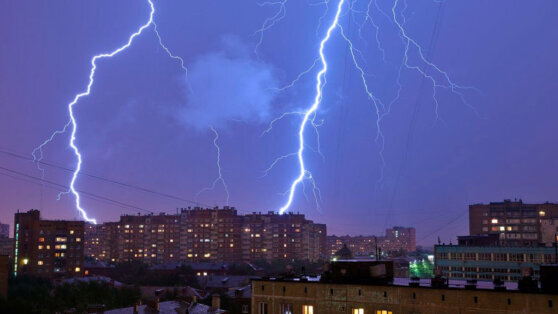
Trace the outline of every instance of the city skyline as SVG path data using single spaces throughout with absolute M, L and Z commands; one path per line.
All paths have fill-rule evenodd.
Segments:
M 558 42 L 552 34 L 558 23 L 549 14 L 557 8 L 555 3 L 529 3 L 510 5 L 504 2 L 434 2 L 400 4 L 399 16 L 406 16 L 406 29 L 426 49 L 427 57 L 460 84 L 480 90 L 465 93 L 466 104 L 452 92 L 440 90 L 437 108 L 428 81 L 408 69 L 402 73 L 403 90 L 383 122 L 385 170 L 381 165 L 381 145 L 377 143 L 376 117 L 366 93 L 362 91 L 360 73 L 350 63 L 350 52 L 339 31 L 334 32 L 324 51 L 331 62 L 323 101 L 317 115 L 323 157 L 317 152 L 316 136 L 308 128 L 306 158 L 322 197 L 317 206 L 310 182 L 306 182 L 306 198 L 301 186 L 289 211 L 301 213 L 313 221 L 328 225 L 328 234 L 375 235 L 394 225 L 415 226 L 417 245 L 432 245 L 440 236 L 445 243 L 468 231 L 468 205 L 521 197 L 525 203 L 558 202 L 554 184 L 558 171 L 553 165 L 558 156 L 552 137 L 558 131 L 553 118 L 558 111 L 549 96 L 557 79 L 554 69 L 558 64 L 552 53 Z M 335 12 L 324 7 L 288 2 L 289 11 L 260 38 L 252 35 L 278 9 L 253 3 L 191 4 L 155 1 L 158 32 L 174 55 L 182 57 L 190 74 L 187 78 L 176 59 L 169 58 L 152 29 L 138 37 L 131 48 L 109 60 L 99 61 L 93 92 L 75 108 L 80 124 L 77 140 L 85 157 L 82 172 L 76 183 L 89 214 L 99 221 L 116 221 L 121 214 L 172 212 L 197 203 L 205 207 L 232 205 L 241 213 L 278 211 L 287 199 L 284 194 L 298 171 L 295 157 L 284 158 L 263 178 L 275 158 L 296 151 L 298 118 L 289 117 L 274 124 L 274 130 L 262 136 L 277 116 L 308 107 L 313 97 L 315 72 L 302 76 L 290 90 L 275 94 L 265 90 L 286 86 L 316 60 L 319 44 Z M 69 134 L 58 136 L 44 153 L 44 187 L 40 182 L 41 173 L 31 161 L 31 151 L 68 120 L 66 104 L 86 85 L 91 57 L 118 47 L 145 22 L 149 9 L 147 1 L 116 3 L 104 1 L 92 4 L 41 4 L 29 10 L 24 3 L 10 3 L 1 15 L 4 26 L 0 30 L 6 44 L 0 52 L 0 132 L 4 135 L 0 141 L 0 221 L 12 225 L 14 212 L 38 208 L 47 219 L 79 219 L 71 195 L 55 196 L 67 187 L 76 162 L 68 144 Z M 360 30 L 367 40 L 359 40 L 359 13 L 342 15 L 340 22 L 361 53 L 370 83 L 383 99 L 394 99 L 397 71 L 392 68 L 401 61 L 401 40 L 392 22 L 380 13 L 390 12 L 393 2 L 381 1 L 373 16 L 378 23 L 380 43 L 386 54 L 376 47 L 374 28 L 368 24 Z M 221 176 L 227 181 L 228 190 L 218 183 L 213 191 L 200 192 Z M 213 126 L 219 133 L 220 165 L 217 160 Z M 258 93 L 252 94 L 247 86 L 256 86 Z

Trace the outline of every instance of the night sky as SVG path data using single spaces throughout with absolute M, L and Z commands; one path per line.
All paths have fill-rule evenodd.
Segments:
M 557 1 L 416 1 L 400 2 L 396 12 L 405 16 L 405 29 L 423 48 L 428 59 L 447 72 L 456 83 L 477 88 L 463 91 L 467 104 L 448 89 L 437 88 L 438 118 L 432 95 L 432 83 L 413 70 L 403 68 L 400 79 L 403 89 L 381 124 L 385 139 L 385 167 L 382 179 L 381 142 L 377 142 L 376 115 L 338 29 L 324 48 L 329 66 L 323 100 L 318 111 L 321 157 L 314 130 L 307 128 L 305 159 L 323 196 L 317 208 L 309 182 L 305 183 L 307 199 L 299 186 L 292 209 L 317 222 L 326 223 L 330 234 L 383 234 L 385 228 L 395 225 L 416 226 L 418 244 L 432 245 L 439 234 L 444 243 L 468 232 L 467 205 L 518 197 L 527 202 L 557 201 L 558 149 L 555 140 L 558 129 L 555 95 L 558 84 Z M 160 46 L 151 26 L 127 50 L 110 59 L 100 60 L 91 94 L 78 103 L 75 110 L 78 121 L 77 143 L 84 157 L 83 170 L 76 187 L 83 192 L 83 207 L 99 221 L 116 221 L 121 214 L 135 214 L 144 210 L 173 213 L 177 207 L 193 206 L 197 193 L 218 177 L 211 125 L 220 133 L 222 173 L 230 192 L 230 204 L 242 212 L 278 210 L 286 200 L 285 192 L 299 171 L 295 156 L 284 159 L 263 178 L 264 170 L 279 156 L 292 153 L 298 148 L 297 132 L 301 118 L 293 114 L 274 124 L 274 130 L 262 136 L 271 121 L 284 112 L 302 110 L 310 105 L 314 97 L 316 68 L 291 88 L 279 93 L 275 90 L 288 84 L 318 58 L 318 47 L 338 1 L 330 0 L 329 11 L 318 1 L 287 1 L 285 18 L 266 31 L 256 54 L 258 31 L 265 19 L 277 13 L 278 6 L 259 6 L 256 1 L 155 1 L 155 19 L 163 41 L 173 53 L 183 58 L 189 71 L 187 77 L 177 61 L 170 58 Z M 30 160 L 33 149 L 68 121 L 67 104 L 86 87 L 92 56 L 121 46 L 148 19 L 149 7 L 147 1 L 3 1 L 0 19 L 0 221 L 12 224 L 14 211 L 40 208 L 44 218 L 79 219 L 71 195 L 55 200 L 59 190 L 68 183 L 76 160 L 68 145 L 69 134 L 59 136 L 44 150 L 45 186 L 37 180 L 42 174 Z M 405 50 L 394 23 L 375 8 L 371 14 L 379 28 L 377 37 L 384 53 L 376 46 L 376 33 L 372 24 L 363 22 L 367 1 L 358 0 L 350 14 L 344 14 L 339 21 L 360 52 L 359 59 L 367 74 L 367 82 L 377 97 L 388 103 L 398 95 L 397 74 Z M 226 206 L 226 194 L 219 183 L 214 190 L 200 194 L 197 201 L 206 206 Z M 410 51 L 408 63 L 433 71 L 421 64 L 415 51 Z M 389 15 L 393 0 L 378 0 L 378 6 Z M 162 192 L 182 199 L 175 199 L 146 191 Z

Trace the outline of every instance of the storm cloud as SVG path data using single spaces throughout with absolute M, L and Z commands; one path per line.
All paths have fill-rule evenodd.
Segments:
M 227 39 L 223 50 L 206 54 L 198 58 L 189 68 L 187 79 L 188 88 L 187 103 L 181 108 L 180 117 L 182 122 L 200 131 L 210 126 L 217 127 L 224 127 L 227 121 L 238 120 L 248 123 L 261 123 L 269 117 L 277 86 L 277 81 L 272 66 L 251 57 L 247 50 L 237 41 Z

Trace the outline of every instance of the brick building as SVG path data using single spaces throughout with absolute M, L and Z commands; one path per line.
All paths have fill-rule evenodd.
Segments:
M 192 262 L 219 261 L 218 262 L 241 261 L 241 242 L 242 216 L 239 216 L 234 208 L 227 206 L 221 209 L 217 208 L 211 209 L 196 208 L 192 209 L 182 209 L 180 217 L 181 225 L 180 243 L 181 259 L 185 261 Z
M 87 227 L 86 239 L 88 256 L 105 261 L 118 261 L 141 260 L 150 264 L 170 263 L 179 261 L 190 262 L 234 262 L 281 259 L 317 261 L 325 256 L 327 226 L 306 219 L 304 215 L 290 213 L 279 215 L 272 212 L 241 215 L 232 207 L 216 208 L 195 208 L 182 209 L 178 215 L 155 215 L 121 216 L 120 221 Z
M 66 277 L 81 276 L 83 272 L 84 248 L 84 221 L 41 220 L 39 210 L 31 210 L 25 213 L 15 213 L 14 230 L 15 243 L 14 248 L 14 275 L 23 274 L 30 274 L 48 277 Z
M 302 276 L 291 278 L 286 277 L 261 279 L 252 281 L 251 305 L 252 313 L 259 314 L 284 313 L 309 314 L 347 313 L 356 314 L 430 313 L 555 313 L 558 305 L 558 296 L 554 287 L 542 285 L 540 289 L 537 287 L 517 285 L 500 286 L 488 281 L 469 286 L 465 281 L 448 281 L 441 278 L 413 281 L 406 278 L 393 278 L 389 264 L 375 264 L 355 262 L 353 266 L 348 263 L 336 266 L 333 262 L 331 270 L 319 277 Z M 558 280 L 555 276 L 549 280 Z
M 502 202 L 492 202 L 488 204 L 475 204 L 469 206 L 469 219 L 470 235 L 493 234 L 498 234 L 502 243 L 509 245 L 537 245 L 544 242 L 541 230 L 541 221 L 549 219 L 558 219 L 558 204 L 549 203 L 535 204 L 526 204 L 519 200 L 505 200 Z

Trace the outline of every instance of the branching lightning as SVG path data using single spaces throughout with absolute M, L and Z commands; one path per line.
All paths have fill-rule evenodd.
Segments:
M 225 192 L 226 196 L 226 205 L 229 205 L 229 200 L 230 196 L 228 186 L 225 181 L 222 174 L 221 159 L 221 152 L 219 144 L 218 145 L 219 134 L 216 129 L 212 126 L 209 127 L 214 134 L 213 145 L 217 152 L 217 158 L 216 163 L 218 171 L 218 177 L 214 180 L 210 186 L 203 189 L 199 191 L 196 195 L 196 201 L 198 196 L 207 191 L 214 190 L 218 182 L 221 182 Z
M 324 46 L 329 40 L 333 31 L 338 24 L 338 21 L 341 13 L 344 0 L 340 0 L 338 4 L 335 16 L 332 22 L 328 28 L 325 36 L 320 43 L 319 53 L 322 66 L 321 70 L 316 74 L 316 93 L 313 104 L 310 107 L 306 112 L 303 118 L 298 132 L 299 142 L 299 148 L 297 153 L 300 170 L 298 177 L 292 182 L 288 195 L 287 202 L 279 209 L 279 213 L 282 214 L 291 206 L 296 188 L 301 181 L 306 178 L 313 180 L 313 175 L 305 167 L 303 153 L 305 145 L 304 142 L 304 133 L 307 123 L 315 119 L 315 114 L 322 100 L 322 92 L 326 82 L 325 77 L 328 67 L 326 59 L 324 55 Z
M 40 166 L 40 162 L 43 157 L 43 148 L 52 141 L 58 135 L 65 133 L 70 126 L 71 128 L 70 145 L 77 159 L 77 163 L 71 179 L 68 191 L 59 193 L 58 198 L 63 194 L 70 193 L 74 195 L 76 208 L 79 212 L 84 220 L 91 223 L 96 224 L 96 219 L 89 218 L 85 210 L 80 203 L 80 195 L 75 187 L 75 183 L 80 172 L 82 164 L 82 156 L 76 143 L 76 135 L 78 124 L 74 112 L 74 107 L 82 97 L 90 95 L 94 80 L 95 74 L 97 67 L 97 61 L 106 58 L 110 58 L 116 55 L 130 47 L 134 39 L 143 33 L 143 31 L 153 24 L 154 31 L 158 39 L 159 44 L 171 58 L 179 60 L 183 70 L 187 71 L 183 59 L 172 54 L 168 48 L 164 45 L 153 18 L 155 12 L 155 8 L 152 0 L 147 0 L 150 7 L 149 17 L 148 21 L 139 28 L 129 37 L 127 42 L 123 45 L 109 53 L 104 53 L 96 55 L 91 59 L 91 66 L 88 83 L 86 89 L 82 92 L 76 95 L 68 105 L 68 109 L 70 120 L 62 129 L 56 131 L 32 152 L 33 160 L 34 161 L 44 177 L 44 170 Z
M 280 0 L 276 1 L 267 1 L 259 4 L 259 6 L 279 6 L 275 14 L 265 20 L 260 29 L 259 29 L 253 34 L 258 36 L 259 39 L 254 49 L 254 54 L 257 55 L 257 51 L 260 45 L 262 44 L 265 32 L 271 28 L 278 22 L 282 20 L 286 15 L 286 4 L 288 0 Z
M 268 127 L 261 135 L 264 135 L 272 131 L 274 124 L 285 117 L 292 115 L 302 115 L 303 118 L 298 130 L 299 148 L 297 152 L 281 156 L 275 159 L 265 172 L 266 175 L 279 161 L 297 155 L 300 172 L 291 184 L 287 193 L 287 201 L 279 210 L 280 215 L 291 207 L 298 183 L 302 183 L 304 189 L 304 180 L 309 180 L 313 186 L 316 203 L 318 208 L 319 190 L 310 171 L 306 169 L 303 156 L 304 146 L 304 133 L 306 126 L 310 123 L 316 131 L 318 142 L 317 153 L 321 154 L 319 147 L 319 135 L 315 121 L 318 108 L 322 100 L 322 92 L 326 82 L 325 76 L 328 66 L 323 50 L 335 28 L 339 28 L 341 37 L 347 45 L 350 58 L 353 65 L 359 75 L 364 91 L 372 104 L 376 115 L 376 142 L 379 146 L 380 168 L 380 176 L 377 183 L 382 183 L 386 163 L 384 158 L 385 138 L 381 126 L 384 118 L 390 114 L 391 108 L 399 99 L 403 88 L 400 80 L 403 68 L 416 71 L 423 77 L 432 83 L 436 121 L 440 120 L 438 109 L 439 105 L 436 92 L 439 87 L 449 90 L 460 98 L 463 103 L 477 113 L 475 109 L 466 100 L 462 91 L 475 88 L 458 85 L 454 82 L 447 73 L 426 58 L 422 46 L 410 36 L 405 29 L 405 20 L 404 15 L 407 3 L 401 12 L 402 19 L 398 18 L 396 11 L 400 0 L 394 0 L 390 16 L 380 8 L 377 0 L 368 0 L 366 8 L 360 11 L 355 8 L 357 0 L 348 1 L 347 13 L 341 14 L 345 0 L 339 0 L 334 18 L 320 43 L 319 56 L 310 67 L 302 72 L 289 84 L 277 91 L 281 92 L 292 87 L 305 75 L 315 68 L 318 59 L 322 66 L 316 77 L 316 93 L 313 104 L 305 111 L 298 111 L 286 112 L 271 121 Z M 367 79 L 365 59 L 362 52 L 358 49 L 340 24 L 339 18 L 351 13 L 351 18 L 356 14 L 364 15 L 364 19 L 358 29 L 358 34 L 363 41 L 362 28 L 368 23 L 374 28 L 376 45 L 382 56 L 382 61 L 386 64 L 391 64 L 397 72 L 395 83 L 397 87 L 395 96 L 390 101 L 384 102 L 374 94 Z M 374 9 L 395 26 L 404 47 L 400 65 L 395 66 L 386 60 L 386 52 L 380 40 L 380 26 L 372 15 Z M 423 65 L 414 65 L 409 62 L 409 51 L 416 53 Z M 260 31 L 269 29 L 277 20 L 275 16 L 267 19 Z M 318 30 L 329 9 L 329 0 L 317 3 L 325 5 L 327 11 L 318 19 Z M 428 68 L 434 71 L 435 75 L 428 74 Z M 285 2 L 281 1 L 281 6 L 284 13 Z M 257 46 L 261 45 L 262 38 L 261 36 Z

